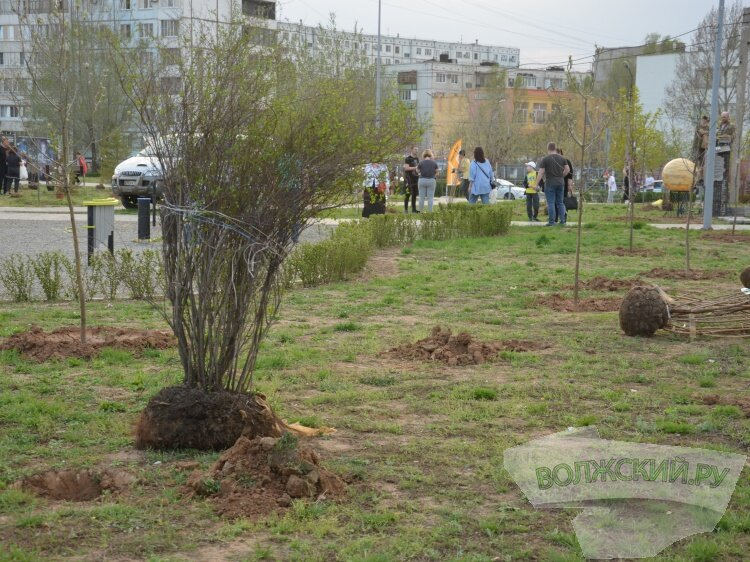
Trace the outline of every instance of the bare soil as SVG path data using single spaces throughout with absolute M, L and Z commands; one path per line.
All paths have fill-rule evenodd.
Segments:
M 710 280 L 714 279 L 725 278 L 731 275 L 729 272 L 717 270 L 691 270 L 687 272 L 683 269 L 673 269 L 655 268 L 647 272 L 640 274 L 645 277 L 669 279 L 698 280 Z
M 750 417 L 750 398 L 744 398 L 715 395 L 707 395 L 701 398 L 705 405 L 731 405 L 739 407 L 746 417 Z
M 115 493 L 121 492 L 135 482 L 136 478 L 132 475 L 123 471 L 109 470 L 98 472 L 91 470 L 76 471 L 71 469 L 62 471 L 48 471 L 28 477 L 16 483 L 15 487 L 48 499 L 80 502 L 93 500 L 100 496 L 105 490 Z
M 707 240 L 719 242 L 732 243 L 750 243 L 750 234 L 746 234 L 742 231 L 736 231 L 733 235 L 731 231 L 723 230 L 711 231 L 703 232 L 700 237 Z
M 142 413 L 136 427 L 135 444 L 138 449 L 171 449 L 188 448 L 204 450 L 221 450 L 229 448 L 242 436 L 251 437 L 280 437 L 287 428 L 283 421 L 275 415 L 262 394 L 247 394 L 224 391 L 211 392 L 183 386 L 163 388 L 151 399 Z
M 189 494 L 207 497 L 219 515 L 230 518 L 242 517 L 252 519 L 265 517 L 278 510 L 290 507 L 293 499 L 334 499 L 345 495 L 346 486 L 343 480 L 320 465 L 320 457 L 314 450 L 299 445 L 296 439 L 285 437 L 281 439 L 269 437 L 250 439 L 241 436 L 234 445 L 223 454 L 208 472 L 196 471 L 188 478 L 187 487 Z
M 605 291 L 615 292 L 616 291 L 628 289 L 641 284 L 641 280 L 637 278 L 635 279 L 613 279 L 602 276 L 596 276 L 589 280 L 581 283 L 581 287 L 586 290 Z M 573 290 L 574 286 L 570 285 L 570 289 Z
M 551 345 L 541 342 L 514 340 L 487 342 L 476 341 L 470 334 L 463 332 L 454 336 L 450 330 L 435 325 L 430 336 L 411 344 L 407 344 L 391 349 L 388 354 L 401 359 L 439 361 L 451 366 L 476 365 L 493 361 L 499 352 L 508 351 L 525 352 L 547 348 Z
M 98 354 L 102 348 L 107 347 L 131 351 L 139 355 L 146 349 L 165 349 L 175 345 L 174 336 L 168 331 L 105 327 L 88 328 L 86 332 L 86 344 L 80 341 L 80 327 L 74 326 L 63 327 L 47 332 L 37 326 L 32 326 L 28 331 L 12 335 L 0 344 L 1 350 L 18 350 L 24 358 L 42 362 L 52 359 L 64 359 L 70 357 L 90 359 Z
M 634 248 L 631 252 L 628 248 L 618 247 L 614 249 L 605 249 L 601 251 L 607 254 L 619 256 L 657 257 L 665 255 L 662 250 L 651 248 Z
M 579 306 L 575 305 L 574 299 L 565 297 L 559 293 L 555 293 L 539 299 L 539 303 L 552 309 L 563 312 L 608 312 L 619 311 L 622 300 L 621 298 L 593 298 L 579 299 Z

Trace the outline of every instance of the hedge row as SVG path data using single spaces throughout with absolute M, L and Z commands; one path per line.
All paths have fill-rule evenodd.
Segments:
M 513 209 L 508 205 L 476 205 L 456 204 L 438 208 L 434 213 L 422 213 L 419 220 L 415 220 L 410 216 L 398 214 L 373 215 L 368 219 L 340 224 L 329 240 L 313 244 L 303 244 L 296 249 L 289 261 L 289 279 L 300 279 L 304 286 L 311 286 L 343 280 L 363 269 L 375 248 L 402 246 L 418 240 L 444 240 L 461 238 L 495 236 L 506 234 L 510 226 Z

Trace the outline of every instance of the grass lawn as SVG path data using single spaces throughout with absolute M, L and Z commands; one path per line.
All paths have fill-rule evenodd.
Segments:
M 8 196 L 0 196 L 0 207 L 51 207 L 66 206 L 67 202 L 65 198 L 61 199 L 57 199 L 54 191 L 48 191 L 46 185 L 42 182 L 39 190 L 31 190 L 24 184 L 21 185 L 18 197 Z M 111 187 L 106 184 L 104 189 L 98 189 L 92 185 L 87 185 L 84 187 L 74 187 L 72 190 L 73 206 L 82 206 L 84 200 L 112 197 Z M 88 183 L 92 182 L 91 178 L 87 178 Z
M 572 523 L 576 510 L 535 510 L 502 468 L 504 449 L 571 426 L 596 425 L 604 439 L 706 447 L 748 454 L 750 447 L 750 421 L 738 408 L 703 404 L 702 395 L 749 397 L 750 359 L 747 339 L 700 339 L 695 342 L 661 331 L 652 339 L 623 337 L 615 313 L 561 313 L 539 303 L 550 292 L 571 296 L 576 230 L 513 228 L 507 237 L 424 243 L 378 252 L 377 265 L 350 282 L 291 291 L 259 359 L 255 384 L 286 420 L 338 428 L 335 434 L 309 442 L 321 454 L 324 465 L 350 480 L 349 496 L 342 502 L 295 503 L 286 513 L 257 521 L 219 519 L 203 499 L 186 497 L 181 488 L 188 476 L 176 461 L 195 460 L 207 469 L 219 455 L 191 451 L 143 452 L 132 449 L 132 428 L 140 410 L 160 387 L 180 382 L 181 367 L 175 350 L 147 352 L 144 357 L 107 349 L 96 359 L 29 363 L 13 351 L 0 352 L 0 561 L 63 560 L 224 560 L 401 561 L 582 560 Z M 611 218 L 625 209 L 600 207 L 587 216 L 583 242 L 582 275 L 629 279 L 657 267 L 681 268 L 684 232 L 638 227 L 635 244 L 663 252 L 653 256 L 615 256 L 611 250 L 628 245 L 626 224 Z M 553 347 L 537 352 L 503 352 L 495 363 L 465 367 L 396 359 L 385 353 L 389 348 L 423 338 L 437 324 L 487 340 L 517 339 L 550 341 Z M 124 494 L 78 503 L 48 501 L 9 487 L 18 478 L 48 469 L 118 467 L 138 478 Z M 727 512 L 714 533 L 688 538 L 667 549 L 658 560 L 747 560 L 750 549 L 750 478 L 746 467 Z M 713 241 L 693 232 L 693 268 L 731 272 L 731 277 L 702 281 L 654 280 L 668 291 L 699 290 L 708 296 L 738 288 L 738 271 L 750 264 L 750 244 Z M 48 329 L 77 322 L 74 304 L 0 305 L 0 335 L 6 336 L 36 323 Z M 163 328 L 161 318 L 146 304 L 119 300 L 112 306 L 91 304 L 90 324 Z M 621 293 L 584 293 L 583 297 L 622 297 Z

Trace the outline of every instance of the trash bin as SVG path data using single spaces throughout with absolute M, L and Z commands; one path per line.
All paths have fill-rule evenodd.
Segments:
M 87 208 L 87 215 L 88 219 L 87 226 L 88 258 L 89 263 L 94 252 L 98 249 L 105 248 L 114 254 L 114 207 L 120 203 L 119 199 L 111 198 L 84 201 L 83 203 Z

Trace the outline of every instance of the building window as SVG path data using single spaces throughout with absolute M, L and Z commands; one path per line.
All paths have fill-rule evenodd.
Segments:
M 517 102 L 514 105 L 514 121 L 518 123 L 526 123 L 528 119 L 528 112 L 527 103 Z
M 345 41 L 345 48 L 350 48 L 350 41 Z
M 458 84 L 459 82 L 459 78 L 457 74 L 449 74 L 450 80 L 452 84 Z
M 432 54 L 432 50 L 430 49 L 425 49 L 425 55 L 430 56 Z
M 386 65 L 390 65 L 391 64 L 391 60 L 392 59 L 388 58 L 384 60 Z
M 120 0 L 120 9 L 124 10 L 128 10 L 132 9 L 132 5 L 131 0 Z
M 161 20 L 161 37 L 177 37 L 179 33 L 179 20 Z
M 242 0 L 242 14 L 259 19 L 267 19 L 271 20 L 276 19 L 276 15 L 275 11 L 276 7 L 275 2 L 271 1 L 253 0 Z
M 416 50 L 416 54 L 419 55 L 423 54 L 422 53 L 422 49 L 418 47 Z
M 542 124 L 545 122 L 547 106 L 546 104 L 534 103 L 533 105 L 532 122 L 536 124 Z
M 467 89 L 471 89 L 473 86 L 474 85 L 470 82 L 466 82 L 465 84 L 465 88 Z
M 457 50 L 456 55 L 457 60 L 458 58 L 462 58 L 462 52 L 458 51 Z
M 465 52 L 463 58 L 467 59 L 470 58 L 470 54 L 469 52 Z
M 514 63 L 512 62 L 516 62 L 516 57 L 515 55 L 511 55 L 510 57 L 509 55 L 509 62 Z
M 502 56 L 501 54 L 501 62 L 507 62 L 508 58 L 507 55 L 503 54 Z
M 166 0 L 165 3 L 167 8 L 173 8 L 177 6 L 177 1 L 179 0 Z
M 391 45 L 386 45 L 385 47 L 386 52 L 390 53 L 391 51 Z
M 478 53 L 474 53 L 474 60 L 478 60 L 479 56 L 479 54 Z
M 144 9 L 150 9 L 154 7 L 157 2 L 153 0 L 139 0 L 139 8 Z
M 168 65 L 175 65 L 179 64 L 180 60 L 180 48 L 166 48 L 161 50 L 161 57 L 163 64 Z
M 496 53 L 494 56 L 494 61 L 497 62 L 498 60 L 498 56 Z
M 154 27 L 153 23 L 139 23 L 139 36 L 142 38 L 147 38 L 154 37 Z
M 400 54 L 400 46 L 395 46 L 394 49 L 395 54 Z
M 178 94 L 180 92 L 182 84 L 181 83 L 181 78 L 177 77 L 162 77 L 160 80 L 160 85 L 163 93 L 174 95 Z
M 0 53 L 0 65 L 4 65 L 4 53 Z
M 131 36 L 131 25 L 129 24 L 123 24 L 121 25 L 120 26 L 120 33 L 121 37 L 126 38 L 130 38 Z
M 400 64 L 400 59 L 395 59 L 394 62 L 396 64 Z
M 441 83 L 445 83 L 446 81 L 446 75 L 443 73 L 437 73 L 436 76 L 436 82 Z

